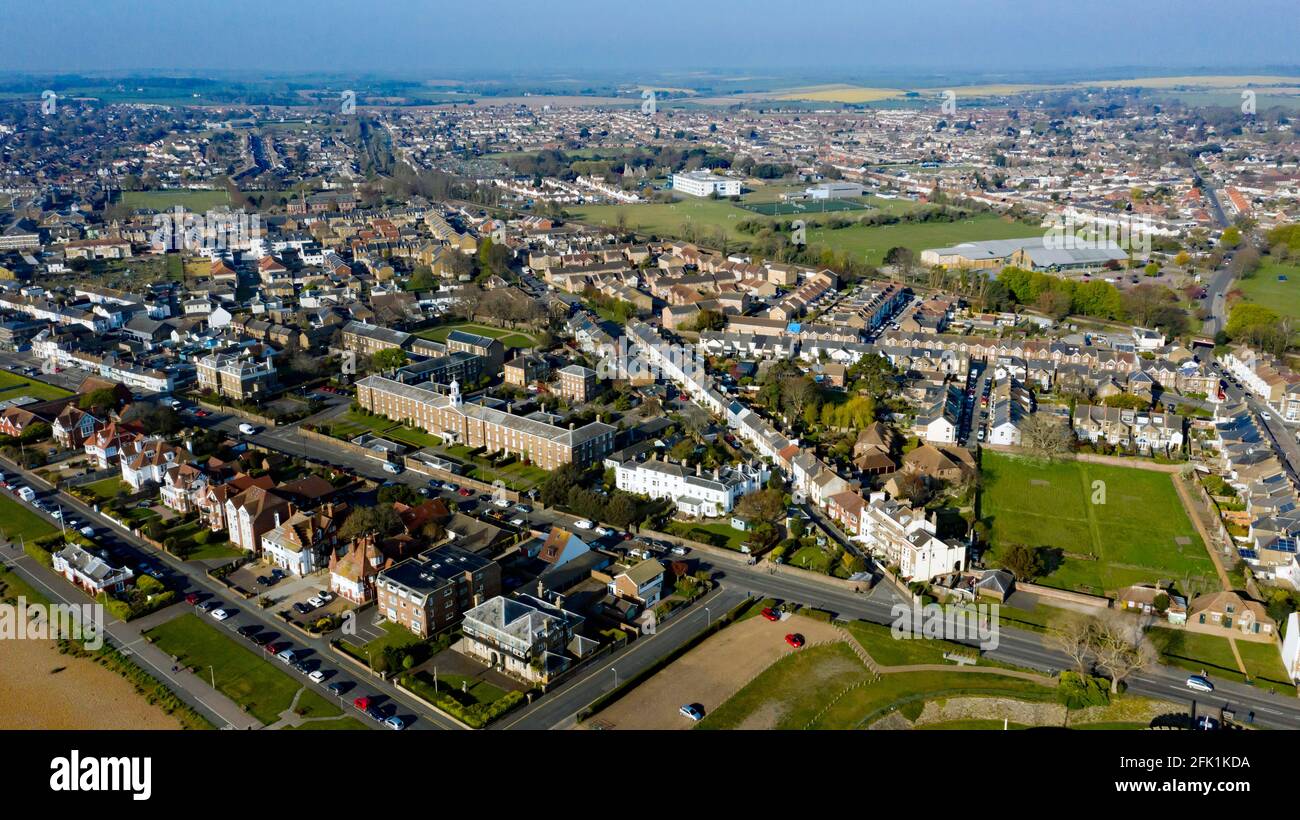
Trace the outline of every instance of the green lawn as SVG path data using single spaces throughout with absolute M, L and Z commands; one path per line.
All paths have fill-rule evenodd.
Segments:
M 1213 579 L 1215 571 L 1202 541 L 1186 513 L 1168 474 L 1072 461 L 1046 462 L 986 452 L 982 460 L 983 485 L 981 515 L 990 523 L 994 563 L 999 551 L 1017 543 L 1051 549 L 1051 571 L 1038 582 L 1059 588 L 1092 592 L 1113 591 L 1135 583 L 1178 582 L 1184 590 Z M 1095 491 L 1104 489 L 1104 503 L 1092 503 Z
M 1262 643 L 1240 640 L 1235 643 L 1249 673 L 1254 678 L 1269 682 L 1282 684 L 1289 687 L 1291 685 L 1282 662 L 1278 646 L 1272 643 Z
M 674 521 L 669 523 L 667 530 L 670 534 L 680 537 L 734 550 L 739 550 L 741 545 L 749 540 L 752 533 L 735 529 L 728 523 L 700 523 L 678 522 Z
M 249 711 L 256 718 L 264 724 L 274 723 L 291 704 L 302 684 L 257 652 L 239 643 L 193 613 L 187 613 L 146 632 L 160 649 L 179 658 L 180 665 L 198 668 L 197 674 L 209 681 L 215 674 L 216 688 Z M 299 705 L 308 716 L 329 717 L 341 715 L 340 709 L 311 690 L 304 693 Z
M 372 655 L 377 656 L 389 647 L 397 647 L 402 648 L 420 643 L 422 639 L 402 626 L 385 620 L 382 626 L 385 634 L 365 644 L 358 645 L 344 641 L 344 649 L 351 655 L 359 659 L 366 660 Z
M 120 203 L 130 208 L 152 209 L 161 211 L 171 209 L 178 205 L 187 210 L 194 212 L 203 212 L 211 209 L 230 205 L 229 195 L 226 190 L 186 190 L 122 191 Z
M 54 533 L 58 530 L 52 523 L 20 502 L 7 496 L 0 496 L 0 530 L 8 541 L 15 541 L 20 538 L 29 541 Z
M 1043 228 L 989 214 L 982 214 L 959 222 L 906 223 L 886 226 L 854 225 L 836 230 L 809 226 L 807 243 L 865 258 L 868 264 L 879 265 L 890 248 L 903 245 L 916 251 L 968 241 L 1039 236 Z M 759 220 L 777 221 L 737 206 L 729 201 L 688 197 L 673 203 L 589 206 L 573 210 L 573 220 L 604 225 L 616 225 L 621 213 L 628 227 L 640 233 L 684 238 L 692 227 L 708 242 L 721 228 L 732 243 L 745 243 L 748 237 L 734 227 L 740 222 Z M 901 213 L 915 209 L 918 204 L 907 200 L 887 200 L 868 196 L 863 202 L 886 212 Z M 772 193 L 756 193 L 743 198 L 743 202 L 758 204 L 772 201 Z M 826 216 L 852 219 L 872 211 L 840 211 Z M 779 217 L 787 222 L 791 216 Z
M 499 339 L 506 348 L 527 348 L 536 345 L 536 340 L 530 335 L 519 331 L 500 328 L 474 323 L 455 323 L 436 327 L 417 332 L 417 336 L 434 341 L 443 342 L 453 330 L 461 330 L 492 338 Z
M 120 489 L 131 493 L 130 486 L 119 478 L 115 476 L 78 486 L 82 489 L 88 491 L 100 500 L 106 501 L 115 497 Z
M 307 722 L 296 726 L 287 726 L 286 730 L 314 731 L 329 730 L 344 730 L 348 731 L 361 730 L 368 730 L 372 728 L 370 724 L 365 723 L 353 717 L 342 717 L 336 719 Z
M 441 445 L 441 439 L 437 436 L 421 431 L 379 415 L 369 415 L 361 411 L 350 410 L 329 423 L 329 428 L 332 435 L 349 439 L 367 432 L 417 448 L 434 447 Z
M 1243 292 L 1247 300 L 1260 304 L 1286 317 L 1300 318 L 1300 264 L 1265 261 L 1251 278 L 1239 279 L 1235 286 Z M 1287 281 L 1279 281 L 1277 276 L 1285 276 Z
M 888 674 L 869 684 L 867 670 L 846 643 L 841 642 L 811 647 L 780 659 L 701 721 L 700 728 L 713 729 L 735 728 L 760 722 L 764 728 L 804 729 L 812 722 L 812 729 L 857 729 L 869 718 L 873 719 L 909 700 L 966 695 L 1003 695 L 1032 700 L 1055 699 L 1055 688 L 994 674 L 939 672 Z M 849 686 L 863 684 L 839 697 Z
M 1228 639 L 1217 635 L 1154 627 L 1147 633 L 1164 662 L 1198 673 L 1204 670 L 1210 677 L 1241 681 L 1246 678 L 1239 670 Z M 1238 640 L 1236 645 L 1248 672 L 1261 685 L 1290 687 L 1277 646 L 1273 644 Z
M 23 396 L 27 396 L 39 400 L 48 400 L 60 398 L 71 395 L 71 391 L 60 388 L 37 379 L 28 377 L 5 370 L 0 370 L 0 401 L 10 400 Z
M 891 629 L 886 626 L 863 621 L 853 621 L 845 624 L 846 630 L 858 641 L 873 659 L 883 666 L 895 666 L 919 664 L 946 664 L 951 662 L 944 659 L 944 652 L 954 652 L 966 655 L 977 654 L 977 649 L 946 641 L 934 639 L 899 639 L 894 637 Z

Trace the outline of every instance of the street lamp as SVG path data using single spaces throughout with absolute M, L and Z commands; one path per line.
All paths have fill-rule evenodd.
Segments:
M 618 674 L 616 668 L 610 668 L 614 676 L 614 688 L 617 689 L 618 687 Z
M 711 609 L 707 606 L 704 608 L 706 612 L 707 619 L 706 628 L 711 627 Z

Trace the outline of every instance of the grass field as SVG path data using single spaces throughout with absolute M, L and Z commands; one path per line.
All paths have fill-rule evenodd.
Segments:
M 669 522 L 668 532 L 679 537 L 698 541 L 734 550 L 739 550 L 740 546 L 749 539 L 750 533 L 732 528 L 729 523 L 701 523 L 679 522 Z
M 1257 303 L 1286 317 L 1300 318 L 1300 265 L 1265 261 L 1252 277 L 1237 280 L 1235 286 L 1243 292 L 1247 300 Z M 1286 276 L 1286 281 L 1279 281 L 1278 276 Z
M 434 341 L 443 342 L 453 330 L 461 330 L 492 338 L 499 339 L 503 345 L 509 348 L 527 348 L 536 345 L 536 340 L 530 335 L 522 332 L 472 323 L 460 323 L 441 326 L 418 332 L 417 336 Z
M 302 684 L 252 650 L 238 643 L 217 628 L 203 621 L 195 613 L 187 613 L 146 632 L 160 649 L 179 658 L 180 665 L 197 668 L 201 677 L 208 679 L 214 674 L 217 689 L 247 709 L 255 717 L 264 724 L 272 724 L 289 708 Z M 298 707 L 311 717 L 330 717 L 342 715 L 342 711 L 311 690 L 303 694 Z
M 744 202 L 740 207 L 748 211 L 765 216 L 790 216 L 864 210 L 865 205 L 850 199 L 827 200 L 782 202 L 771 201 L 767 202 Z
M 1147 633 L 1163 662 L 1197 673 L 1204 672 L 1213 678 L 1241 681 L 1245 679 L 1239 669 L 1227 638 L 1216 635 L 1155 627 Z M 1249 675 L 1262 685 L 1290 686 L 1276 644 L 1237 640 L 1236 645 Z
M 56 526 L 20 502 L 7 496 L 0 495 L 0 530 L 6 539 L 12 541 L 22 538 L 27 542 L 56 532 Z
M 60 388 L 42 381 L 0 369 L 0 401 L 13 399 L 23 396 L 28 396 L 40 400 L 50 400 L 71 395 L 71 391 Z
M 986 452 L 981 462 L 984 479 L 981 514 L 990 523 L 995 562 L 998 551 L 1013 544 L 1052 548 L 1057 561 L 1040 583 L 1059 588 L 1094 592 L 1111 591 L 1136 583 L 1176 582 L 1185 592 L 1216 574 L 1201 538 L 1186 514 L 1169 474 L 1071 461 L 1043 462 Z M 1095 489 L 1104 488 L 1104 503 L 1091 503 Z
M 868 264 L 879 265 L 890 248 L 897 246 L 908 247 L 918 252 L 927 248 L 948 246 L 966 241 L 1040 236 L 1043 228 L 988 214 L 983 214 L 958 222 L 905 223 L 879 226 L 857 225 L 836 229 L 808 227 L 807 243 L 864 258 Z M 683 238 L 691 225 L 708 243 L 719 230 L 725 231 L 730 242 L 744 244 L 748 236 L 735 229 L 738 222 L 774 219 L 724 200 L 688 198 L 669 204 L 615 205 L 593 206 L 575 209 L 574 220 L 604 225 L 615 225 L 622 213 L 629 228 L 644 234 Z M 866 203 L 891 213 L 902 213 L 915 209 L 917 204 L 908 200 L 894 200 L 868 197 Z M 841 214 L 852 220 L 859 213 L 850 210 Z M 756 200 L 754 207 L 762 207 L 763 200 Z
M 992 674 L 978 674 L 955 672 L 913 672 L 882 675 L 876 682 L 867 682 L 869 673 L 846 643 L 840 642 L 809 647 L 777 661 L 700 722 L 700 728 L 857 729 L 904 702 L 960 695 L 1000 695 L 1033 700 L 1054 700 L 1055 689 L 1021 679 Z
M 121 204 L 133 209 L 151 209 L 161 211 L 171 209 L 178 205 L 191 212 L 202 212 L 214 208 L 230 205 L 229 194 L 224 190 L 179 190 L 126 191 L 121 194 Z

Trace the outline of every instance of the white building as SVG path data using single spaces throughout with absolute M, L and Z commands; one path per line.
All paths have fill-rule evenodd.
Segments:
M 665 461 L 652 460 L 644 462 L 629 461 L 616 467 L 616 485 L 620 490 L 656 499 L 669 498 L 673 500 L 679 511 L 686 515 L 709 518 L 716 517 L 730 512 L 741 496 L 761 489 L 771 474 L 762 467 L 744 464 L 725 470 L 714 470 L 711 475 L 704 475 L 699 467 L 693 475 L 681 465 Z
M 739 196 L 741 192 L 741 184 L 739 180 L 717 175 L 707 171 L 694 171 L 690 172 L 674 174 L 672 180 L 673 189 L 693 196 L 706 197 L 715 194 L 720 197 Z
M 897 565 L 899 577 L 907 580 L 929 580 L 937 576 L 965 568 L 966 546 L 936 537 L 935 523 L 922 511 L 886 498 L 881 492 L 871 496 L 860 517 L 858 538 L 876 556 L 882 559 L 886 565 Z

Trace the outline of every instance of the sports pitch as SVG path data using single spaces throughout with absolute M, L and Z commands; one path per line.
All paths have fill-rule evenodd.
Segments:
M 980 513 L 990 524 L 994 558 L 1012 544 L 1050 548 L 1055 558 L 1050 573 L 1037 582 L 1063 589 L 1096 593 L 1112 591 L 1137 583 L 1176 582 L 1181 588 L 1203 586 L 1215 577 L 1215 569 L 1204 544 L 1182 504 L 1170 474 L 1072 461 L 1045 462 L 986 452 L 982 457 L 983 488 Z
M 867 206 L 852 200 L 839 199 L 837 200 L 818 200 L 783 202 L 770 202 L 748 203 L 742 204 L 738 207 L 766 216 L 784 216 L 804 214 L 816 214 L 843 211 L 865 210 Z

